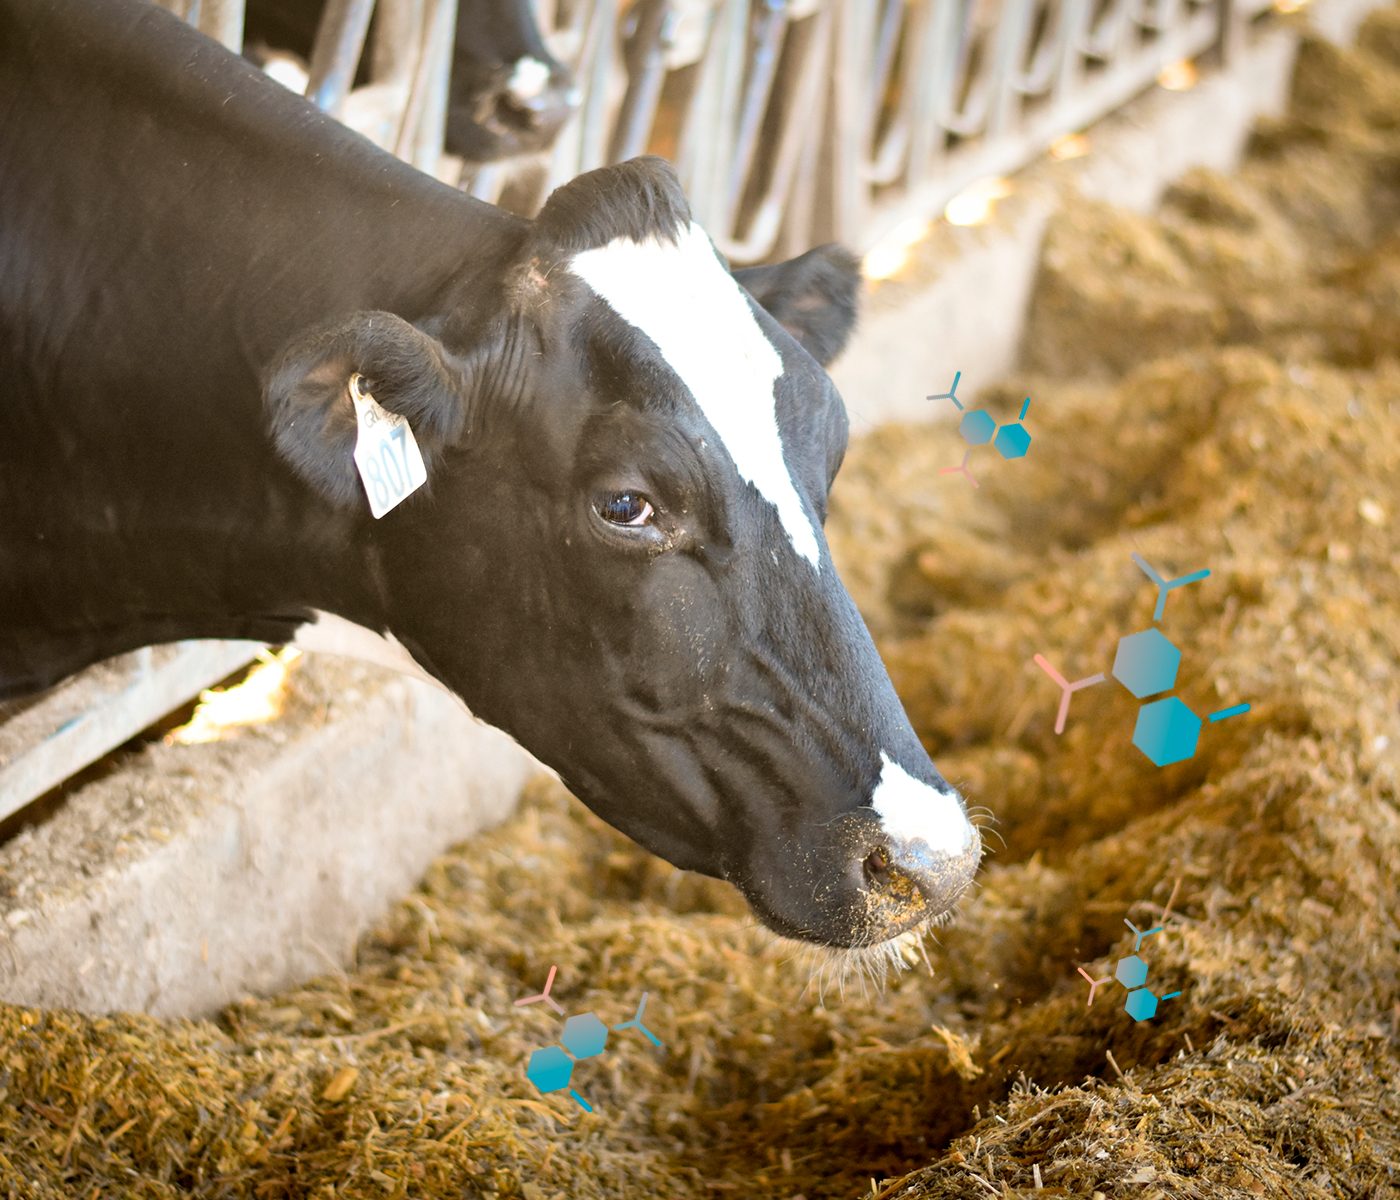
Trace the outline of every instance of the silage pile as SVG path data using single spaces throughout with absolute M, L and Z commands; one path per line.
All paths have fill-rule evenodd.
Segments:
M 1400 670 L 1400 9 L 1370 19 L 1357 52 L 1305 46 L 1291 118 L 1261 132 L 1248 163 L 1231 179 L 1201 173 L 1176 188 L 1155 220 L 1086 206 L 1051 229 L 1032 322 L 1033 374 L 984 401 L 1005 418 L 1032 393 L 1032 453 L 1012 464 L 979 450 L 980 489 L 939 473 L 964 447 L 951 429 L 886 430 L 854 444 L 833 505 L 832 539 L 914 719 L 945 773 L 996 814 L 1005 843 L 932 960 L 874 992 L 805 989 L 813 964 L 756 929 L 726 887 L 675 873 L 602 826 L 550 785 L 537 786 L 512 822 L 438 862 L 346 972 L 195 1024 L 0 1008 L 0 1174 L 7 1196 L 694 1198 L 1070 1196 L 1380 1198 L 1400 1193 Z M 1064 735 L 1052 732 L 1058 690 L 1030 661 L 1039 652 L 1072 678 L 1109 670 L 1118 637 L 1150 626 L 1155 593 L 1129 558 L 1134 550 L 1170 576 L 1209 566 L 1210 578 L 1171 594 L 1161 626 L 1183 652 L 1177 693 L 1200 714 L 1247 700 L 1252 712 L 1206 728 L 1195 758 L 1159 770 L 1130 745 L 1137 702 L 1112 681 L 1076 694 Z M 593 1115 L 526 1082 L 524 1059 L 561 1027 L 544 1006 L 513 1008 L 557 962 L 559 1002 L 619 1024 L 648 990 L 647 1020 L 665 1051 L 626 1031 L 576 1073 Z M 1115 983 L 1089 1008 L 1077 964 L 1102 977 L 1132 945 L 1122 919 L 1147 927 L 1170 905 L 1166 931 L 1144 945 L 1155 990 L 1183 989 L 1151 1022 L 1130 1021 Z

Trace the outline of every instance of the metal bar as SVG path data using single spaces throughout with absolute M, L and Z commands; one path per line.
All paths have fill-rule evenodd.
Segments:
M 392 153 L 433 174 L 442 150 L 442 129 L 445 125 L 447 75 L 451 66 L 452 29 L 455 18 L 455 0 L 429 0 L 422 25 L 418 31 L 418 52 L 405 105 L 394 141 Z M 436 140 L 426 144 L 422 133 L 425 122 L 436 125 Z
M 242 51 L 245 9 L 244 0 L 203 0 L 202 5 L 196 0 L 197 16 L 189 18 L 201 31 L 216 40 L 235 53 Z
M 398 84 L 404 87 L 406 96 L 419 55 L 418 33 L 424 26 L 426 0 L 377 0 L 374 16 L 374 35 L 370 50 L 370 78 L 373 83 Z
M 764 114 L 770 98 L 786 23 L 783 14 L 786 0 L 761 0 L 761 7 L 756 20 L 751 55 L 751 65 L 740 106 L 739 127 L 725 187 L 724 204 L 725 224 L 733 224 L 752 165 Z
M 1032 61 L 1022 70 L 1018 63 L 1011 75 L 1011 85 L 1024 95 L 1041 95 L 1051 88 L 1058 73 L 1066 43 L 1063 33 L 1067 20 L 1067 4 L 1062 2 L 1048 6 L 1054 9 L 1053 23 L 1047 23 L 1046 31 L 1034 46 Z M 1031 37 L 1033 23 L 1028 23 L 1027 35 Z
M 613 34 L 618 15 L 616 0 L 597 0 L 589 26 L 587 58 L 592 66 L 582 112 L 577 121 L 579 136 L 579 160 L 574 171 L 583 172 L 606 163 L 608 135 L 607 123 L 609 74 L 617 60 Z
M 818 110 L 823 76 L 830 63 L 833 16 L 833 5 L 827 4 L 811 19 L 810 44 L 803 59 L 795 105 L 779 140 L 776 165 L 769 190 L 757 208 L 747 235 L 741 241 L 732 236 L 732 231 L 710 229 L 710 233 L 727 257 L 740 262 L 752 262 L 769 254 L 775 244 L 783 222 L 787 199 L 805 148 L 816 143 L 806 118 Z
M 428 174 L 436 175 L 443 150 L 450 83 L 453 61 L 457 8 L 457 0 L 437 0 L 433 7 L 424 64 L 427 80 L 421 108 L 413 125 L 415 132 L 409 161 Z
M 872 245 L 906 220 L 938 211 L 953 196 L 976 180 L 1013 171 L 1044 151 L 1063 132 L 1080 129 L 1117 108 L 1154 83 L 1157 57 L 1165 55 L 1168 61 L 1192 58 L 1214 43 L 1215 33 L 1210 24 L 1192 24 L 1163 38 L 1151 57 L 1144 60 L 1124 59 L 1117 67 L 1088 78 L 1077 93 L 1055 108 L 1038 113 L 1013 135 L 985 140 L 949 156 L 946 169 L 921 186 L 908 189 L 878 206 L 862 231 L 858 245 L 863 248 Z
M 702 75 L 678 157 L 680 173 L 697 220 L 711 230 L 722 227 L 725 192 L 725 166 L 732 159 L 739 93 L 742 83 L 747 36 L 748 0 L 723 0 L 709 31 Z
M 305 95 L 318 107 L 334 116 L 339 116 L 355 76 L 374 6 L 374 0 L 328 0 L 313 45 Z
M 629 81 L 613 131 L 608 153 L 609 161 L 622 161 L 644 151 L 655 114 L 666 72 L 666 53 L 673 41 L 678 16 L 669 0 L 644 0 L 638 7 L 638 25 L 633 38 L 633 49 L 627 61 Z
M 961 74 L 959 62 L 961 56 L 957 0 L 933 0 L 921 9 L 915 35 L 915 59 L 919 65 L 907 85 L 911 95 L 910 132 L 906 174 L 907 185 L 915 185 L 933 174 L 947 139 L 948 126 L 942 111 L 951 100 Z

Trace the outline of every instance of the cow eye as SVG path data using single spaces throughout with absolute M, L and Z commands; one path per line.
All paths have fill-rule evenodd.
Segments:
M 619 491 L 605 494 L 596 503 L 596 510 L 604 520 L 616 525 L 639 527 L 650 523 L 654 515 L 653 507 L 645 495 L 634 491 Z

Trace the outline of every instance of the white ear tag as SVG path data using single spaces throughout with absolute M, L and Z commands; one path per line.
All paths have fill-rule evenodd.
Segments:
M 358 427 L 354 458 L 375 518 L 380 518 L 399 504 L 427 480 L 424 462 L 409 423 L 404 416 L 384 410 L 364 388 L 364 377 L 357 373 L 350 378 L 350 393 L 355 407 Z

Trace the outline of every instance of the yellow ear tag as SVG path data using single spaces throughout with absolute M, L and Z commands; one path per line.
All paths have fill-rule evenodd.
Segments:
M 405 416 L 385 410 L 364 387 L 364 377 L 356 372 L 350 379 L 350 394 L 355 407 L 358 428 L 354 459 L 368 497 L 373 517 L 379 519 L 427 481 L 426 469 L 412 430 Z

